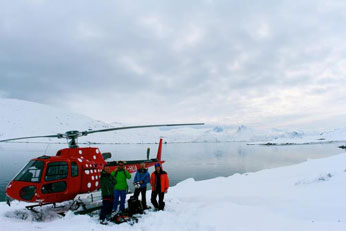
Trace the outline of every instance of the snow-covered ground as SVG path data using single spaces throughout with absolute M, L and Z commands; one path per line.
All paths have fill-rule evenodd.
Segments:
M 133 227 L 127 224 L 102 226 L 98 223 L 97 216 L 91 217 L 87 215 L 76 215 L 69 213 L 64 218 L 51 217 L 45 222 L 34 222 L 30 218 L 23 220 L 16 218 L 24 204 L 18 204 L 13 207 L 9 207 L 4 203 L 0 203 L 0 214 L 1 230 L 85 230 L 156 230 L 174 231 L 195 230 L 220 230 L 244 231 L 248 230 L 283 231 L 301 230 L 307 231 L 346 230 L 346 153 L 322 159 L 311 160 L 297 165 L 261 171 L 254 173 L 238 174 L 228 177 L 223 177 L 197 182 L 192 179 L 188 179 L 171 188 L 166 196 L 166 210 L 162 212 L 151 213 L 143 216 Z

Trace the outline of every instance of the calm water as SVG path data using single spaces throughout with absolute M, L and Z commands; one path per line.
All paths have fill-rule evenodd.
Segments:
M 241 173 L 257 171 L 263 169 L 295 164 L 309 159 L 326 157 L 344 152 L 343 150 L 338 148 L 339 144 L 335 143 L 329 144 L 303 145 L 281 146 L 261 146 L 247 145 L 241 142 L 233 142 L 231 143 L 190 143 L 168 144 L 163 144 L 163 158 L 166 162 L 163 167 L 169 174 L 171 185 L 175 185 L 179 182 L 188 178 L 193 178 L 197 180 L 209 179 L 219 176 L 229 176 L 235 173 Z M 67 146 L 54 144 L 32 144 L 19 143 L 15 144 L 0 144 L 0 151 L 1 160 L 0 165 L 0 201 L 3 201 L 5 196 L 5 188 L 8 183 L 29 160 L 33 158 L 44 154 L 49 155 L 54 155 L 58 149 L 64 148 Z M 113 160 L 145 159 L 147 146 L 151 148 L 151 158 L 156 157 L 157 148 L 158 144 L 119 144 L 117 145 L 97 145 L 102 152 L 111 152 L 113 156 Z M 152 172 L 153 168 L 149 170 Z

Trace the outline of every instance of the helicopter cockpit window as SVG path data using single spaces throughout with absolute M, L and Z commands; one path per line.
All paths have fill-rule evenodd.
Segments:
M 76 162 L 71 162 L 71 176 L 74 177 L 78 176 L 78 166 Z
M 20 172 L 15 178 L 14 180 L 18 181 L 31 182 L 40 182 L 40 180 L 42 172 L 44 166 L 44 162 L 43 161 L 31 160 Z
M 56 162 L 48 163 L 46 172 L 45 177 L 44 176 L 45 181 L 51 181 L 56 180 L 63 179 L 67 178 L 68 172 L 68 165 L 66 162 L 60 161 L 58 162 Z

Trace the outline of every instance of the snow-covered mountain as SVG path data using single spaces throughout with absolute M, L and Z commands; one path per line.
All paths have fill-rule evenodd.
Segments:
M 116 123 L 107 123 L 100 121 L 94 120 L 86 116 L 69 112 L 49 106 L 41 104 L 15 99 L 6 99 L 0 98 L 0 139 L 5 139 L 17 137 L 21 137 L 43 135 L 47 135 L 61 133 L 71 130 L 77 130 L 82 131 L 90 129 L 100 129 L 114 127 L 126 126 L 126 124 Z M 198 129 L 186 127 L 167 129 L 154 128 L 144 129 L 126 130 L 115 132 L 99 133 L 79 138 L 79 142 L 93 142 L 116 143 L 138 143 L 157 142 L 161 136 L 169 136 L 169 140 L 174 142 L 191 141 L 198 137 L 199 133 L 204 131 Z M 50 139 L 36 139 L 29 141 L 60 142 L 65 142 L 64 140 Z
M 318 141 L 345 140 L 346 134 L 346 128 L 322 133 L 307 133 L 303 131 L 290 131 L 279 129 L 263 129 L 248 127 L 244 125 L 234 126 L 229 125 L 211 124 L 207 124 L 204 126 L 165 128 L 152 128 L 128 130 L 124 130 L 115 132 L 99 133 L 79 138 L 79 142 L 123 143 L 151 143 L 158 142 L 160 137 L 164 137 L 165 141 L 170 142 L 217 142 L 240 141 L 263 143 L 291 143 L 314 140 Z M 0 139 L 4 139 L 27 136 L 46 135 L 60 133 L 71 130 L 77 130 L 82 131 L 90 129 L 100 129 L 114 127 L 125 126 L 130 124 L 112 123 L 107 123 L 92 119 L 86 116 L 66 111 L 60 109 L 45 105 L 21 100 L 0 98 Z M 64 140 L 48 139 L 37 139 L 31 141 L 58 142 L 65 142 Z
M 284 135 L 276 137 L 275 138 L 270 140 L 264 141 L 251 142 L 250 144 L 258 144 L 277 145 L 281 145 L 302 144 L 316 144 L 320 143 L 341 142 L 346 142 L 346 128 L 339 128 L 330 131 L 314 134 L 306 134 L 303 132 L 289 132 Z
M 25 101 L 13 99 L 0 99 L 0 139 L 4 139 L 13 137 L 24 136 L 44 135 L 60 133 L 69 130 L 78 130 L 109 128 L 111 126 L 103 122 L 94 120 L 82 115 L 68 112 L 49 106 L 41 104 Z

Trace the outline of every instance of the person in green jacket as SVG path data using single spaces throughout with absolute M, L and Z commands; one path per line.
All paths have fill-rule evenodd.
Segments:
M 114 185 L 116 184 L 116 180 L 114 176 L 111 175 L 110 168 L 108 165 L 105 165 L 100 177 L 100 182 L 102 197 L 102 206 L 100 214 L 100 220 L 102 224 L 105 222 L 106 217 L 110 215 L 112 211 L 113 203 L 113 193 Z
M 127 179 L 130 179 L 131 177 L 130 173 L 125 169 L 124 168 L 124 162 L 122 161 L 118 161 L 118 166 L 117 170 L 112 172 L 110 175 L 115 176 L 116 182 L 115 186 L 114 187 L 114 196 L 113 209 L 116 213 L 119 202 L 119 196 L 120 198 L 120 205 L 119 212 L 123 211 L 125 209 L 125 205 L 126 193 L 128 187 L 127 183 Z

